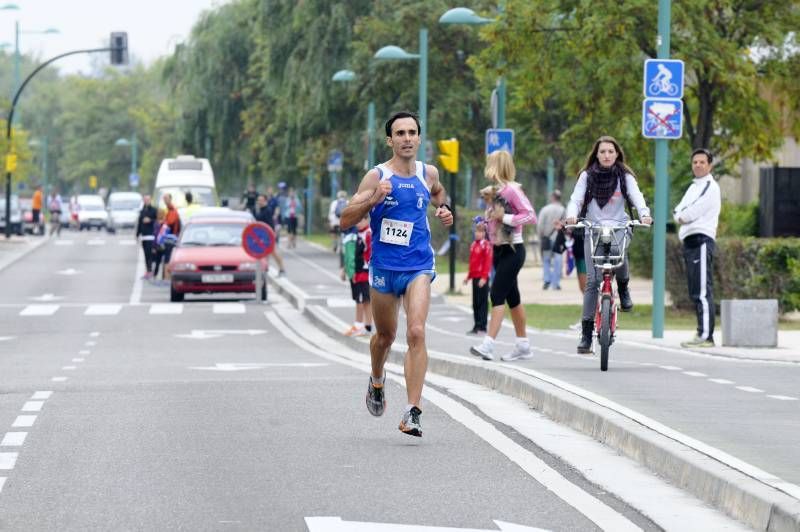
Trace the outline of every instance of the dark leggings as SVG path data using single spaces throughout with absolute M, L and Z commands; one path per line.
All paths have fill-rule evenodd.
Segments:
M 493 307 L 507 303 L 511 310 L 521 303 L 517 277 L 525 261 L 526 253 L 524 244 L 519 244 L 493 246 L 493 265 L 495 272 L 490 292 L 490 298 Z

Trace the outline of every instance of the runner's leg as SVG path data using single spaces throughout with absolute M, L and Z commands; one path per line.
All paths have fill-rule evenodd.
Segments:
M 416 277 L 408 284 L 403 300 L 407 323 L 407 330 L 406 337 L 408 348 L 405 358 L 404 369 L 408 399 L 408 404 L 419 407 L 428 361 L 425 337 L 425 325 L 428 315 L 430 300 L 430 289 L 431 279 L 430 275 L 423 274 Z
M 370 337 L 370 350 L 372 369 L 372 377 L 377 380 L 382 378 L 384 374 L 384 368 L 391 346 L 394 341 L 396 333 L 400 299 L 391 294 L 381 293 L 371 288 L 371 301 L 374 312 L 375 334 Z

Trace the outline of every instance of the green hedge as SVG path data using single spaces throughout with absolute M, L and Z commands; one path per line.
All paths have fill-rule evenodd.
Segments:
M 717 306 L 722 299 L 777 299 L 782 313 L 800 308 L 800 238 L 778 238 L 770 239 L 729 237 L 717 239 L 717 249 L 714 262 L 714 296 Z M 682 255 L 682 247 L 678 239 L 671 234 L 667 247 L 667 287 L 676 306 L 682 308 L 691 308 L 686 283 L 685 267 Z

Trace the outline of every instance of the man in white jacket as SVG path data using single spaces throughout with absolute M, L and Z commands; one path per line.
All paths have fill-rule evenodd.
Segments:
M 683 244 L 683 252 L 686 266 L 689 295 L 695 305 L 697 316 L 697 334 L 693 339 L 682 343 L 682 347 L 714 347 L 715 310 L 713 299 L 713 273 L 712 266 L 721 200 L 720 188 L 711 174 L 712 155 L 709 150 L 700 148 L 693 151 L 691 161 L 694 178 L 679 204 L 674 208 L 674 221 L 680 225 L 679 237 Z

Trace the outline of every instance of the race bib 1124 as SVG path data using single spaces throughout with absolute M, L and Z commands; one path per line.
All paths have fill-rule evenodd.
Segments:
M 395 220 L 384 218 L 381 223 L 381 228 L 380 241 L 385 243 L 405 246 L 409 245 L 414 223 L 410 222 Z

